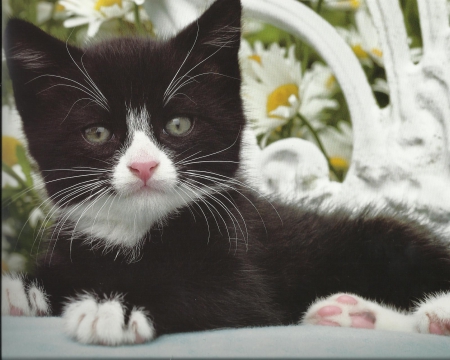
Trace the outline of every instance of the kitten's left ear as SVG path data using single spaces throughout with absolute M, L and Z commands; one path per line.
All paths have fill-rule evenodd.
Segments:
M 5 54 L 12 77 L 15 77 L 17 71 L 21 75 L 34 76 L 64 67 L 71 63 L 70 53 L 79 56 L 80 50 L 73 47 L 49 35 L 30 23 L 19 19 L 10 19 L 5 29 L 4 42 Z
M 24 122 L 33 117 L 42 104 L 42 98 L 49 93 L 41 91 L 52 88 L 50 83 L 56 80 L 60 81 L 63 77 L 74 78 L 69 73 L 75 69 L 75 75 L 77 70 L 71 57 L 78 59 L 83 55 L 80 49 L 71 46 L 49 35 L 32 24 L 19 19 L 11 19 L 5 29 L 4 42 L 5 54 L 11 80 L 12 80 L 16 104 Z M 60 86 L 53 91 L 62 91 Z M 75 80 L 69 80 L 71 86 Z
M 237 65 L 241 33 L 241 21 L 242 9 L 240 0 L 216 0 L 196 21 L 189 25 L 174 38 L 175 46 L 179 49 L 183 49 L 188 53 L 192 47 L 192 52 L 198 54 L 199 52 L 203 53 L 204 57 L 214 54 L 211 58 L 212 61 L 219 62 L 228 67 L 231 65 Z M 232 70 L 236 71 L 235 66 Z M 239 72 L 238 65 L 237 70 Z

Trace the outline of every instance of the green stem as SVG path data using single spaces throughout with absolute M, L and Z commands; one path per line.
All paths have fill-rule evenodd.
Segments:
M 316 141 L 319 148 L 325 157 L 329 167 L 329 170 L 341 181 L 342 181 L 341 177 L 331 163 L 328 155 L 316 131 L 311 124 L 304 116 L 299 113 L 298 112 L 297 116 L 310 131 Z
M 317 14 L 320 14 L 322 8 L 323 0 L 319 0 L 317 4 L 316 10 L 315 10 Z
M 140 34 L 144 33 L 140 17 L 139 11 L 139 7 L 135 2 L 134 7 L 134 13 L 135 23 L 138 33 Z

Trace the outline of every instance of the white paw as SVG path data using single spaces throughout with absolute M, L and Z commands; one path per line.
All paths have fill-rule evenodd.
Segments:
M 317 301 L 310 307 L 302 319 L 301 323 L 318 325 L 348 327 L 370 329 L 377 329 L 403 331 L 414 331 L 413 326 L 413 320 L 411 316 L 400 311 L 384 306 L 372 301 L 366 300 L 356 295 L 350 294 L 339 293 Z
M 37 284 L 33 283 L 26 287 L 23 277 L 19 275 L 7 274 L 2 276 L 2 315 L 17 316 L 42 316 L 50 314 L 50 307 L 45 292 Z
M 87 294 L 70 301 L 65 307 L 62 316 L 65 322 L 65 328 L 68 334 L 81 343 L 107 345 L 134 344 L 146 342 L 154 338 L 155 333 L 153 325 L 146 315 L 145 312 L 139 309 L 133 308 L 129 318 L 128 324 L 125 324 L 124 309 L 120 297 L 99 301 L 91 295 Z
M 416 320 L 416 328 L 418 332 L 450 336 L 450 292 L 448 293 L 443 293 L 433 296 L 431 296 L 426 299 L 418 306 L 414 316 Z

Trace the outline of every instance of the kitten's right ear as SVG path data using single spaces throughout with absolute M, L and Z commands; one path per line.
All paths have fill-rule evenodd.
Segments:
M 4 42 L 5 55 L 11 78 L 15 82 L 19 81 L 23 83 L 29 81 L 35 77 L 50 71 L 54 74 L 60 68 L 66 66 L 70 63 L 71 59 L 68 52 L 73 56 L 79 52 L 79 49 L 67 45 L 63 42 L 49 35 L 35 26 L 25 21 L 17 19 L 10 19 L 5 29 Z

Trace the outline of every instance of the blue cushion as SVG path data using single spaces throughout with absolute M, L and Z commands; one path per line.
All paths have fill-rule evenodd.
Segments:
M 2 358 L 53 358 L 72 357 L 81 358 L 104 357 L 112 358 L 157 357 L 171 358 L 182 357 L 285 357 L 320 357 L 324 358 L 339 357 L 377 358 L 382 357 L 427 358 L 450 358 L 450 338 L 441 336 L 346 328 L 340 328 L 308 325 L 258 328 L 231 329 L 167 335 L 145 344 L 130 346 L 109 347 L 78 344 L 63 333 L 62 319 L 54 317 L 42 318 L 10 317 L 2 316 Z

